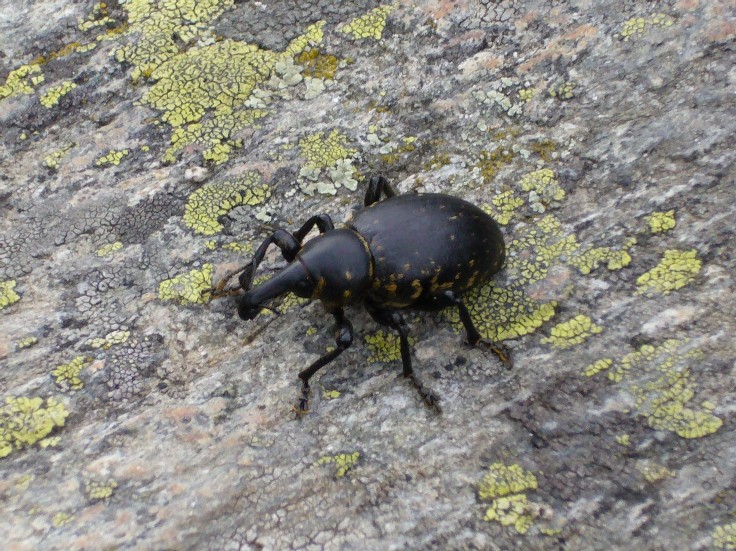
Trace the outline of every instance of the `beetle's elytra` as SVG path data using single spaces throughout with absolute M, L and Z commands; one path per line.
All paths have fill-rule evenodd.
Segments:
M 335 318 L 336 347 L 301 372 L 302 392 L 298 407 L 299 413 L 307 410 L 310 378 L 350 346 L 353 340 L 352 325 L 343 313 L 346 305 L 363 303 L 374 321 L 398 331 L 404 374 L 418 390 L 427 404 L 439 410 L 439 397 L 420 382 L 413 372 L 408 336 L 408 328 L 400 309 L 437 310 L 457 306 L 470 345 L 487 344 L 505 363 L 511 364 L 505 348 L 481 339 L 461 298 L 464 292 L 484 282 L 501 269 L 505 259 L 505 247 L 502 234 L 496 222 L 481 209 L 461 199 L 442 194 L 417 194 L 395 195 L 385 178 L 375 175 L 370 181 L 363 207 L 347 227 L 335 229 L 330 217 L 324 214 L 311 217 L 293 235 L 280 228 L 264 240 L 248 265 L 224 278 L 212 292 L 213 298 L 239 293 L 238 313 L 242 319 L 254 319 L 268 301 L 290 291 L 301 297 L 321 300 L 324 306 Z M 277 245 L 289 264 L 268 281 L 252 287 L 255 272 L 271 243 Z M 240 289 L 224 290 L 225 284 L 239 272 Z M 316 224 L 321 234 L 302 245 L 304 237 Z

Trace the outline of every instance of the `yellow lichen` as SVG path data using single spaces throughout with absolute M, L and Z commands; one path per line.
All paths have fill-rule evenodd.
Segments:
M 624 22 L 620 32 L 616 34 L 624 41 L 628 41 L 629 39 L 643 36 L 649 31 L 651 27 L 668 27 L 674 25 L 674 20 L 671 16 L 661 13 L 656 13 L 647 18 L 639 17 L 630 19 Z
M 8 280 L 6 281 L 0 282 L 0 310 L 1 310 L 19 301 L 20 297 L 14 290 L 17 284 L 16 280 Z
M 300 154 L 307 160 L 307 167 L 314 169 L 330 168 L 336 166 L 338 161 L 347 159 L 355 155 L 356 150 L 346 147 L 347 137 L 342 133 L 337 130 L 333 130 L 327 137 L 324 132 L 319 132 L 306 136 L 299 141 Z
M 538 486 L 537 480 L 533 473 L 527 471 L 517 464 L 507 465 L 500 463 L 493 463 L 488 469 L 479 486 L 479 497 L 484 500 L 492 500 L 491 506 L 486 512 L 485 520 L 498 522 L 505 526 L 513 526 L 519 534 L 525 534 L 532 525 L 535 515 L 528 504 L 528 499 L 525 490 L 536 490 Z
M 57 385 L 64 390 L 78 390 L 84 387 L 84 382 L 79 376 L 82 370 L 87 367 L 92 360 L 84 356 L 78 356 L 68 363 L 57 366 L 51 373 L 54 377 Z
M 554 201 L 561 201 L 565 196 L 565 192 L 560 186 L 555 176 L 555 172 L 550 169 L 540 169 L 523 176 L 519 183 L 520 187 L 526 192 L 534 192 L 539 198 L 548 203 Z
M 586 275 L 597 268 L 600 263 L 606 263 L 608 270 L 617 270 L 629 265 L 631 261 L 631 257 L 628 251 L 636 242 L 636 238 L 631 237 L 626 239 L 619 249 L 615 249 L 608 247 L 586 247 L 576 253 L 571 259 L 569 264 L 579 269 L 582 274 Z
M 329 400 L 340 398 L 339 397 L 341 393 L 339 391 L 335 390 L 324 390 L 323 393 L 323 398 Z
M 52 525 L 57 528 L 61 527 L 68 523 L 73 519 L 73 515 L 64 512 L 56 513 L 52 519 Z
M 718 549 L 731 550 L 736 550 L 736 522 L 733 523 L 719 526 L 717 526 L 712 534 L 712 542 L 714 547 Z
M 206 303 L 209 299 L 209 291 L 212 286 L 213 265 L 208 263 L 203 265 L 202 269 L 194 269 L 187 273 L 178 275 L 173 278 L 162 281 L 159 285 L 158 292 L 159 298 L 163 301 L 170 300 L 174 300 L 183 305 L 199 303 Z
M 223 245 L 222 244 L 222 248 L 228 250 L 245 254 L 250 254 L 253 250 L 253 245 L 249 243 L 235 242 L 231 242 Z
M 498 194 L 491 201 L 493 208 L 488 207 L 484 209 L 494 216 L 494 218 L 499 224 L 504 225 L 508 224 L 512 219 L 519 208 L 524 205 L 524 201 L 518 197 L 511 191 L 507 190 Z
M 48 89 L 44 94 L 40 96 L 40 102 L 45 108 L 50 108 L 58 104 L 59 101 L 62 97 L 70 92 L 78 86 L 70 81 L 64 81 L 57 85 Z
M 128 149 L 123 150 L 111 150 L 106 154 L 95 161 L 95 165 L 98 166 L 115 165 L 115 166 L 119 165 L 122 159 L 130 153 Z
M 519 90 L 519 97 L 522 101 L 527 102 L 531 100 L 534 96 L 535 92 L 535 90 L 531 88 L 527 88 Z
M 306 77 L 329 80 L 334 79 L 338 64 L 338 60 L 335 56 L 323 54 L 316 48 L 312 48 L 294 57 L 294 63 L 303 67 L 302 74 Z
M 334 455 L 327 455 L 322 457 L 317 460 L 316 465 L 334 464 L 336 468 L 336 477 L 341 478 L 356 465 L 360 457 L 360 452 L 354 452 L 352 453 L 341 453 Z
M 355 18 L 340 28 L 340 32 L 350 35 L 354 39 L 375 38 L 373 39 L 380 40 L 386 24 L 386 20 L 388 16 L 395 8 L 390 5 L 385 5 L 374 9 L 362 16 Z
M 0 86 L 0 100 L 9 97 L 21 95 L 30 95 L 34 93 L 34 88 L 44 81 L 44 77 L 39 66 L 36 64 L 22 66 L 10 72 L 4 85 Z
M 551 344 L 554 348 L 565 349 L 580 344 L 595 334 L 602 332 L 603 328 L 592 321 L 588 316 L 582 315 L 577 315 L 573 319 L 558 324 L 552 328 L 550 337 L 542 339 L 543 343 Z
M 558 99 L 563 100 L 568 100 L 574 98 L 574 94 L 575 82 L 560 82 L 550 87 L 548 90 L 549 95 Z
M 28 336 L 20 339 L 15 342 L 17 350 L 28 348 L 38 343 L 38 339 L 32 336 Z
M 231 182 L 207 183 L 190 195 L 185 206 L 184 224 L 197 233 L 203 235 L 213 235 L 224 229 L 217 219 L 225 215 L 232 209 L 239 206 L 253 206 L 261 204 L 270 197 L 270 190 L 266 184 L 262 184 L 260 175 L 256 172 L 247 172 L 242 178 Z
M 143 102 L 163 113 L 161 120 L 172 127 L 171 146 L 164 155 L 164 162 L 173 162 L 178 153 L 191 144 L 201 145 L 206 159 L 218 164 L 228 160 L 233 148 L 243 145 L 237 134 L 268 113 L 259 109 L 252 109 L 246 106 L 258 85 L 266 82 L 273 74 L 278 63 L 290 61 L 308 47 L 322 43 L 324 20 L 313 24 L 289 44 L 284 52 L 276 52 L 231 39 L 216 39 L 211 23 L 233 4 L 233 0 L 169 0 L 158 2 L 147 0 L 132 0 L 122 5 L 128 13 L 128 33 L 138 38 L 116 52 L 117 60 L 133 64 L 132 79 L 147 78 L 155 82 L 143 97 Z
M 104 500 L 112 496 L 115 490 L 118 486 L 117 482 L 113 480 L 106 481 L 90 481 L 85 484 L 85 492 L 88 498 L 92 501 L 97 501 Z
M 513 161 L 515 155 L 513 151 L 502 146 L 500 146 L 492 151 L 485 151 L 481 152 L 479 159 L 475 166 L 479 169 L 485 183 L 491 183 L 502 168 Z
M 673 472 L 662 465 L 652 461 L 642 461 L 636 467 L 648 483 L 657 483 L 673 476 Z
M 60 160 L 74 147 L 76 146 L 76 143 L 70 143 L 52 152 L 44 157 L 44 163 L 46 167 L 53 170 L 57 170 L 60 164 Z
M 43 408 L 43 399 L 39 397 L 5 398 L 5 406 L 0 408 L 0 458 L 8 456 L 12 451 L 33 445 L 46 437 L 57 427 L 62 427 L 69 412 L 65 406 L 54 398 L 49 398 Z
M 646 218 L 652 233 L 659 233 L 668 231 L 675 228 L 676 224 L 675 213 L 674 209 L 666 212 L 653 212 L 648 216 Z
M 631 442 L 630 437 L 630 435 L 626 434 L 620 434 L 622 435 L 617 435 L 615 439 L 617 443 L 623 446 L 629 446 Z
M 117 330 L 109 333 L 104 337 L 95 338 L 88 341 L 87 344 L 93 348 L 101 348 L 106 350 L 117 344 L 121 344 L 127 341 L 130 335 L 130 331 Z
M 702 268 L 702 263 L 694 249 L 687 251 L 672 249 L 665 251 L 663 258 L 658 265 L 640 276 L 637 280 L 637 295 L 644 294 L 666 294 L 683 287 L 693 281 Z
M 588 366 L 584 369 L 582 374 L 589 377 L 593 376 L 611 367 L 613 360 L 609 358 L 603 358 L 594 362 Z
M 123 243 L 119 241 L 104 245 L 102 247 L 98 248 L 96 252 L 97 256 L 102 257 L 110 255 L 115 252 L 123 248 Z
M 671 338 L 659 346 L 643 345 L 637 351 L 627 354 L 613 367 L 606 371 L 609 380 L 616 383 L 623 383 L 625 389 L 633 395 L 637 413 L 645 418 L 648 425 L 654 429 L 671 431 L 684 438 L 699 438 L 716 432 L 724 422 L 712 413 L 713 405 L 708 402 L 698 405 L 692 403 L 695 396 L 695 386 L 689 365 L 702 355 L 697 349 L 687 351 L 685 343 Z
M 379 330 L 371 334 L 366 334 L 364 338 L 370 352 L 368 362 L 384 363 L 401 360 L 400 341 L 399 337 L 396 333 Z M 409 337 L 409 343 L 414 345 L 414 339 Z

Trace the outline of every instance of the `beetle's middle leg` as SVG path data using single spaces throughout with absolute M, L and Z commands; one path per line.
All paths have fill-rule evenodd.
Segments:
M 400 346 L 403 369 L 403 374 L 417 390 L 425 403 L 430 407 L 441 413 L 440 398 L 434 391 L 424 385 L 418 378 L 413 370 L 411 358 L 411 351 L 408 339 L 408 326 L 402 315 L 395 311 L 381 309 L 366 303 L 366 308 L 373 319 L 380 324 L 390 327 L 399 333 L 400 341 Z
M 309 381 L 314 374 L 336 358 L 353 343 L 353 330 L 351 322 L 345 318 L 343 309 L 339 308 L 333 313 L 336 321 L 335 328 L 335 334 L 336 348 L 321 357 L 308 367 L 299 373 L 299 377 L 302 382 L 302 387 L 301 396 L 298 403 L 297 412 L 302 414 L 307 412 L 310 389 Z

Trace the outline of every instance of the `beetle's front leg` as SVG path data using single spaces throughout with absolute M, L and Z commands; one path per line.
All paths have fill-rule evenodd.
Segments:
M 340 308 L 333 313 L 336 321 L 335 328 L 335 336 L 336 348 L 321 357 L 307 368 L 299 373 L 299 377 L 302 382 L 302 387 L 301 396 L 298 403 L 297 410 L 297 414 L 305 414 L 308 410 L 308 405 L 310 390 L 309 382 L 312 376 L 323 367 L 335 359 L 352 344 L 353 338 L 353 330 L 351 322 L 345 318 L 343 309 Z
M 396 194 L 384 176 L 372 176 L 369 183 L 364 200 L 364 206 L 369 206 L 380 201 L 381 199 L 381 195 L 385 195 L 388 198 L 392 197 Z
M 429 407 L 441 414 L 442 410 L 439 404 L 440 400 L 440 396 L 422 383 L 413 371 L 410 346 L 408 340 L 408 326 L 402 315 L 395 311 L 385 310 L 366 304 L 366 308 L 373 319 L 382 325 L 388 326 L 395 330 L 399 333 L 400 341 L 400 346 L 403 369 L 403 374 L 417 390 L 425 403 Z

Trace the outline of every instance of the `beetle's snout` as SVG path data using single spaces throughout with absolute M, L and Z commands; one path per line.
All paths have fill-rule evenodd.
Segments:
M 249 305 L 245 304 L 241 301 L 238 307 L 238 313 L 240 318 L 244 320 L 253 320 L 258 315 L 262 308 L 261 306 L 257 305 Z

